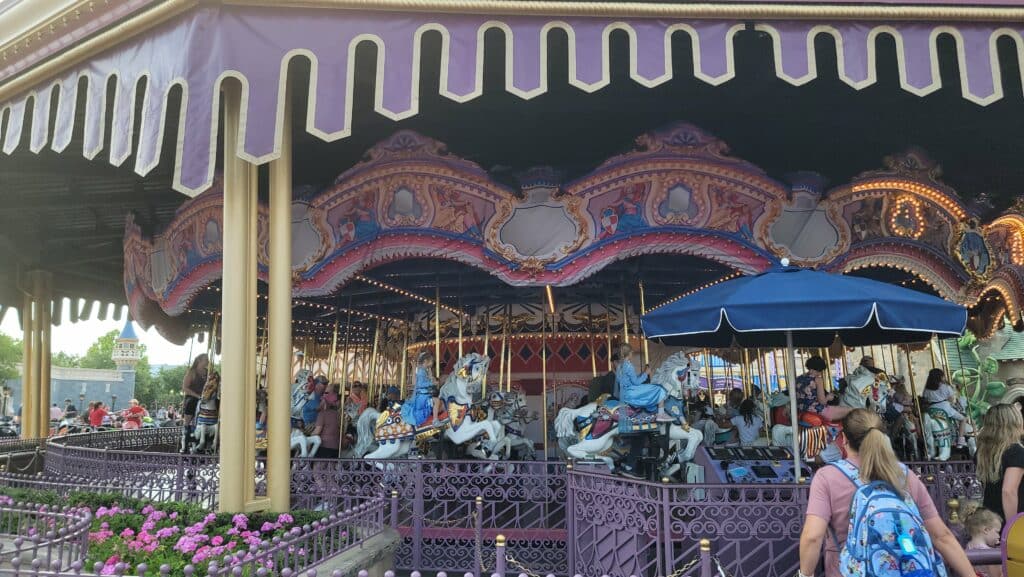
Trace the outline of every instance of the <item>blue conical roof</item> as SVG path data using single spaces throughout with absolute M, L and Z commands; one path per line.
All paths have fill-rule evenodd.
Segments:
M 134 330 L 133 324 L 131 320 L 127 319 L 123 329 L 118 339 L 121 340 L 139 340 Z

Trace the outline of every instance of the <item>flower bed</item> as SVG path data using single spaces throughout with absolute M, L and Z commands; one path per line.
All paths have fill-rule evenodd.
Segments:
M 146 564 L 146 575 L 159 575 L 161 566 L 168 566 L 172 575 L 181 575 L 187 565 L 202 566 L 215 561 L 221 569 L 253 564 L 255 551 L 267 543 L 284 537 L 325 518 L 325 513 L 304 511 L 282 514 L 214 514 L 192 504 L 174 503 L 151 503 L 115 495 L 75 493 L 64 499 L 51 492 L 1 488 L 0 502 L 12 500 L 45 504 L 66 504 L 89 509 L 93 514 L 86 567 L 102 564 L 101 574 L 114 574 L 119 564 L 135 575 L 140 565 Z M 288 549 L 289 555 L 302 558 L 308 554 L 303 547 Z M 273 556 L 259 561 L 270 570 L 276 569 Z M 347 538 L 347 533 L 342 532 L 341 539 Z

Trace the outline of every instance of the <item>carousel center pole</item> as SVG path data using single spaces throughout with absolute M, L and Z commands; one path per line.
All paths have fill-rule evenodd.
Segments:
M 266 350 L 267 358 L 267 472 L 268 493 L 271 511 L 284 512 L 290 511 L 290 396 L 292 341 L 291 270 L 292 247 L 291 222 L 292 179 L 291 90 L 286 93 L 280 158 L 269 163 L 270 263 L 268 274 L 268 312 Z
M 788 365 L 786 372 L 787 389 L 789 392 L 789 397 L 793 432 L 792 437 L 793 445 L 794 471 L 793 480 L 797 483 L 802 483 L 802 478 L 800 464 L 800 457 L 799 426 L 797 412 L 797 404 L 794 372 L 796 369 L 796 360 L 792 332 L 787 330 L 786 335 L 786 358 Z

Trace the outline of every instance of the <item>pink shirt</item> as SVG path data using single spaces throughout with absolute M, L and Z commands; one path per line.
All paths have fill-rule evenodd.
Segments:
M 849 527 L 849 511 L 856 488 L 852 481 L 840 470 L 833 466 L 825 466 L 814 474 L 810 486 L 807 509 L 807 515 L 813 515 L 828 521 L 831 528 L 824 540 L 826 577 L 840 577 L 839 564 L 839 554 L 833 532 L 841 547 L 845 541 Z M 921 514 L 923 521 L 939 516 L 937 510 L 924 485 L 913 472 L 908 472 L 908 489 Z M 859 458 L 851 456 L 848 460 L 859 468 Z

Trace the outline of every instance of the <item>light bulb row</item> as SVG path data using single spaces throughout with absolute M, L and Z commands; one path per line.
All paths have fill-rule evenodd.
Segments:
M 736 271 L 726 276 L 714 281 L 705 284 L 689 291 L 676 296 L 657 305 L 647 310 L 648 313 L 675 302 L 698 292 L 716 285 L 742 276 L 742 272 Z
M 937 204 L 952 214 L 959 220 L 964 220 L 967 216 L 966 212 L 960 207 L 959 203 L 952 199 L 947 195 L 931 187 L 925 186 L 917 182 L 901 180 L 885 180 L 854 185 L 852 188 L 853 192 L 880 190 L 902 190 L 920 195 Z
M 437 300 L 433 299 L 411 292 L 391 284 L 386 283 L 361 275 L 355 275 L 355 279 L 380 289 L 388 291 L 410 299 L 434 306 L 437 305 Z M 465 316 L 464 312 L 452 307 L 440 303 L 440 308 L 457 316 Z

